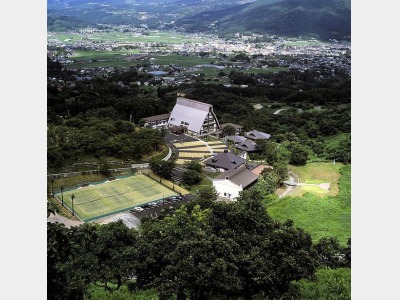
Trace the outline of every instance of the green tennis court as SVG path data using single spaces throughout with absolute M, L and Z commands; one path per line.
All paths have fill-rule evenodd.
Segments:
M 144 175 L 138 175 L 120 179 L 118 179 L 100 184 L 83 187 L 74 190 L 64 191 L 62 196 L 60 192 L 54 195 L 61 201 L 63 196 L 65 206 L 67 206 L 72 212 L 72 200 L 71 196 L 74 195 L 73 210 L 76 216 L 85 221 L 91 221 L 105 216 L 124 211 L 136 206 L 174 195 L 179 194 L 154 180 Z

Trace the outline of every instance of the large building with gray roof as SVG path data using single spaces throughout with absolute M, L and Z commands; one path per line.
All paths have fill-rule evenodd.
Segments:
M 238 156 L 231 152 L 228 152 L 228 150 L 224 150 L 224 152 L 222 153 L 217 154 L 214 156 L 208 159 L 203 162 L 207 167 L 210 167 L 218 170 L 222 172 L 232 169 L 238 168 L 246 163 L 246 160 L 243 158 Z
M 221 128 L 218 121 L 213 109 L 212 105 L 197 101 L 181 97 L 178 97 L 176 104 L 173 109 L 169 118 L 168 122 L 168 126 L 171 128 L 177 127 L 184 128 L 187 133 L 197 136 L 202 137 L 200 136 L 216 135 L 221 132 Z
M 213 184 L 219 196 L 233 200 L 237 198 L 242 190 L 249 187 L 258 180 L 258 175 L 248 170 L 246 166 L 242 166 L 236 169 L 232 169 L 223 173 L 222 173 L 213 179 Z

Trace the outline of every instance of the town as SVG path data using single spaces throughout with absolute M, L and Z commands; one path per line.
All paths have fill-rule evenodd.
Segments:
M 180 36 L 179 43 L 163 42 L 164 38 L 159 41 L 149 42 L 143 41 L 150 33 L 139 28 L 133 33 L 125 32 L 126 28 L 116 27 L 112 32 L 121 41 L 102 41 L 100 37 L 92 37 L 105 33 L 101 30 L 90 29 L 66 33 L 61 36 L 78 36 L 79 38 L 59 40 L 52 33 L 48 33 L 48 56 L 66 66 L 74 62 L 84 62 L 84 59 L 74 58 L 76 51 L 82 51 L 106 53 L 113 55 L 121 53 L 118 59 L 132 65 L 140 64 L 144 65 L 138 71 L 149 72 L 157 77 L 157 83 L 164 85 L 173 85 L 194 79 L 206 68 L 211 68 L 228 73 L 232 70 L 240 70 L 246 72 L 265 72 L 279 68 L 303 71 L 316 68 L 326 70 L 334 76 L 338 70 L 350 75 L 351 71 L 351 52 L 350 43 L 333 40 L 329 42 L 320 42 L 314 39 L 307 40 L 295 39 L 290 40 L 281 37 L 256 34 L 246 35 L 238 33 L 229 40 L 206 34 L 185 34 L 174 32 L 167 32 L 171 37 Z M 102 61 L 92 58 L 86 61 L 86 65 L 81 72 L 89 79 L 94 73 L 101 74 L 105 76 L 115 70 L 115 66 L 97 67 L 91 67 L 90 62 Z M 154 56 L 167 56 L 172 55 L 181 57 L 178 61 L 184 60 L 189 61 L 194 57 L 201 57 L 209 63 L 187 65 L 176 62 L 172 59 L 170 64 L 158 64 Z M 155 40 L 166 32 L 152 31 L 150 37 Z M 142 41 L 126 42 L 128 38 L 134 40 L 140 38 Z M 135 48 L 135 53 L 128 51 Z M 72 71 L 78 68 L 71 67 Z M 236 56 L 235 60 L 230 59 Z

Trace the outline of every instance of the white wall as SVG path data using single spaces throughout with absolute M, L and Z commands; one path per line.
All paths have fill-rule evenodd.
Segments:
M 214 179 L 213 181 L 213 185 L 219 195 L 219 196 L 231 199 L 237 198 L 239 196 L 239 192 L 243 190 L 243 188 L 230 181 L 226 179 Z

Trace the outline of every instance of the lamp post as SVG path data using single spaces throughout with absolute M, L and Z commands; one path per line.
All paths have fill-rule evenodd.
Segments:
M 63 201 L 63 192 L 64 188 L 65 187 L 61 186 L 61 194 L 62 202 L 62 206 L 64 206 Z
M 54 195 L 54 179 L 52 176 L 51 181 L 51 194 L 53 198 Z
M 74 201 L 75 195 L 73 194 L 71 195 L 72 203 L 72 211 L 73 217 L 75 215 L 74 212 Z

